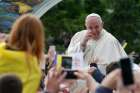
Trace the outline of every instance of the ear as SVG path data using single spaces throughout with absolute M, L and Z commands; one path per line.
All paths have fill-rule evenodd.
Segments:
M 104 22 L 102 22 L 102 27 L 104 27 Z

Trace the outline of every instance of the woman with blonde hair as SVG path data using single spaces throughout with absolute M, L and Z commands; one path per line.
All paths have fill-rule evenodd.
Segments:
M 29 14 L 24 14 L 16 20 L 12 27 L 10 35 L 9 34 L 8 41 L 4 44 L 0 44 L 0 74 L 11 73 L 17 75 L 21 80 L 23 84 L 23 92 L 21 93 L 37 93 L 37 90 L 39 86 L 41 76 L 41 72 L 39 67 L 39 63 L 42 58 L 43 54 L 44 46 L 44 38 L 43 27 L 42 22 L 38 18 L 33 15 Z

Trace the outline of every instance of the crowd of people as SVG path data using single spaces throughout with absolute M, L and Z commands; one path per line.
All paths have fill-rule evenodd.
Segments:
M 84 65 L 89 67 L 86 69 L 77 69 L 73 74 L 78 78 L 74 79 L 66 79 L 68 72 L 63 70 L 66 68 L 61 67 L 58 71 L 57 66 L 57 53 L 54 46 L 50 46 L 47 54 L 44 53 L 45 44 L 44 39 L 44 27 L 40 19 L 35 16 L 31 14 L 24 14 L 17 19 L 14 23 L 11 30 L 9 35 L 0 34 L 0 93 L 59 93 L 140 93 L 140 79 L 139 81 L 140 73 L 140 68 L 136 63 L 131 62 L 132 66 L 132 70 L 134 81 L 130 86 L 126 86 L 123 84 L 122 69 L 121 69 L 118 61 L 122 58 L 127 58 L 128 56 L 116 38 L 108 32 L 103 28 L 103 22 L 99 14 L 92 13 L 87 16 L 85 20 L 86 30 L 81 31 L 76 33 L 72 38 L 65 55 L 71 55 L 75 53 L 83 53 Z M 79 63 L 80 65 L 80 60 Z M 127 64 L 126 67 L 127 69 Z
M 0 25 L 0 30 L 3 31 L 9 31 L 13 22 L 18 18 L 16 17 L 18 17 L 23 14 L 28 13 L 32 11 L 34 6 L 41 3 L 42 2 L 44 1 L 42 0 L 1 0 L 0 3 L 0 22 L 1 20 Z

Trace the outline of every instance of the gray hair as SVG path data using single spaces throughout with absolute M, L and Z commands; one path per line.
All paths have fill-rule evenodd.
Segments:
M 102 19 L 100 15 L 95 13 L 92 13 L 90 14 L 86 17 L 86 21 L 89 17 L 97 17 L 102 24 Z

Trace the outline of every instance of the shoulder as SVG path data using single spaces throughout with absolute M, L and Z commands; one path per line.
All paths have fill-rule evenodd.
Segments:
M 82 38 L 85 34 L 86 30 L 82 30 L 82 31 L 77 32 L 73 35 L 72 40 L 77 40 L 78 38 L 78 40 Z
M 76 36 L 80 36 L 85 34 L 86 30 L 82 30 L 82 31 L 77 32 L 74 34 L 74 38 Z
M 105 40 L 107 40 L 109 42 L 119 42 L 116 38 L 115 36 L 114 36 L 110 33 L 105 30 Z

